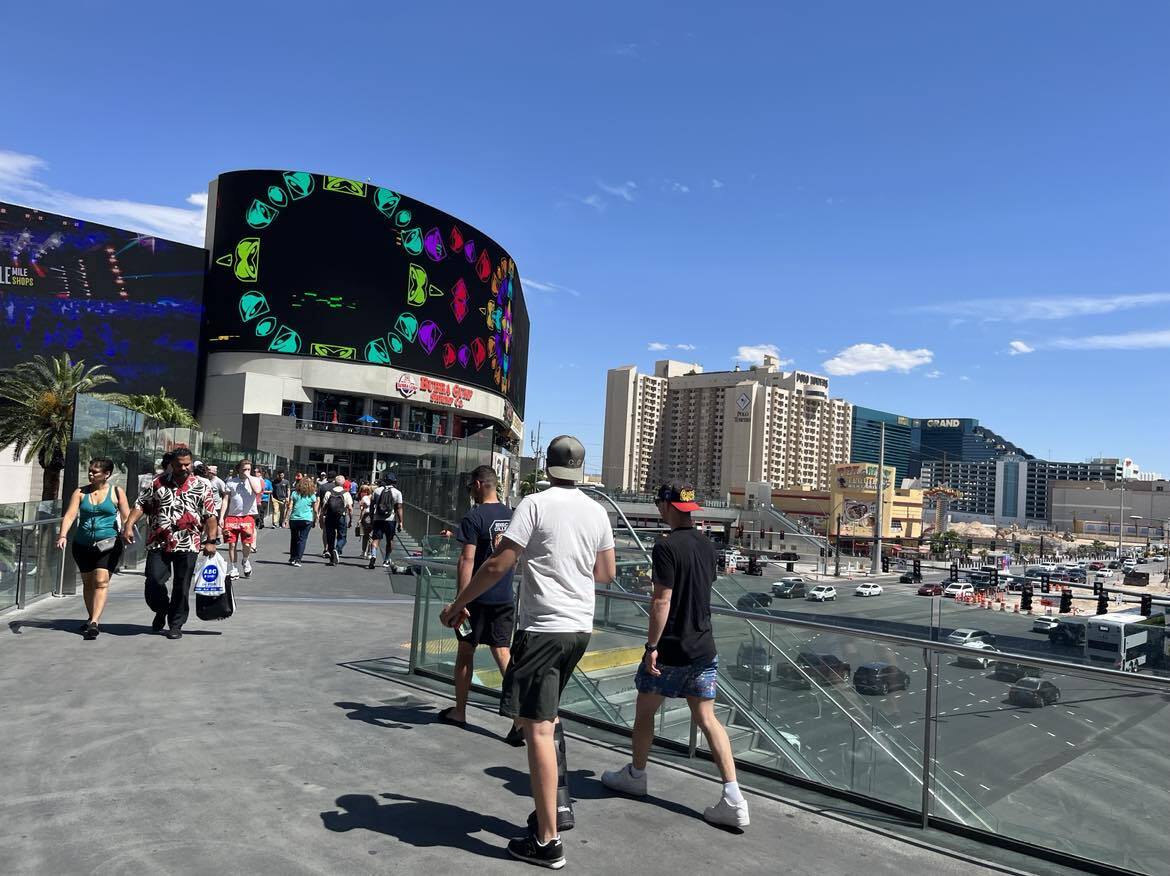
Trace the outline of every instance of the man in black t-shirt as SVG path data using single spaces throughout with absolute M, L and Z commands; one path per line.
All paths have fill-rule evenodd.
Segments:
M 472 677 L 475 648 L 481 643 L 488 647 L 502 675 L 508 667 L 514 620 L 514 604 L 512 586 L 512 572 L 509 571 L 492 587 L 468 605 L 470 616 L 465 626 L 456 631 L 459 642 L 454 673 L 456 704 L 440 713 L 440 721 L 461 726 L 466 724 L 466 706 Z M 497 477 L 492 466 L 482 465 L 471 472 L 468 487 L 475 504 L 462 519 L 456 538 L 463 545 L 457 568 L 457 593 L 464 590 L 479 567 L 491 556 L 507 529 L 512 515 L 511 509 L 499 502 L 497 494 Z M 520 732 L 515 725 L 506 740 L 513 745 L 523 744 Z
M 694 720 L 705 735 L 713 758 L 723 778 L 723 792 L 717 804 L 704 810 L 704 818 L 713 824 L 742 828 L 749 824 L 748 805 L 739 788 L 729 738 L 714 713 L 718 662 L 711 621 L 710 592 L 717 575 L 717 554 L 710 540 L 693 526 L 691 513 L 700 509 L 692 485 L 675 480 L 661 486 L 656 498 L 657 509 L 671 531 L 652 549 L 654 594 L 649 617 L 649 634 L 644 658 L 634 679 L 638 694 L 634 727 L 632 762 L 619 770 L 603 772 L 602 781 L 608 788 L 640 796 L 647 795 L 647 762 L 654 731 L 654 717 L 666 697 L 686 697 Z

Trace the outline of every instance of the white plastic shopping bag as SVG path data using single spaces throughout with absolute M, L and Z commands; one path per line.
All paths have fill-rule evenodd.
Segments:
M 225 581 L 227 574 L 227 568 L 225 562 L 218 553 L 211 556 L 201 553 L 194 572 L 194 590 L 197 595 L 212 596 L 218 596 L 224 594 L 226 590 Z

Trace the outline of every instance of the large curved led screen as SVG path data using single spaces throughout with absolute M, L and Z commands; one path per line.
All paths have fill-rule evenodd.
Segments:
M 206 255 L 204 250 L 155 237 L 20 206 L 0 203 L 0 367 L 10 367 L 38 355 L 53 356 L 68 353 L 73 360 L 102 365 L 118 382 L 108 390 L 132 394 L 156 394 L 161 387 L 187 407 L 194 408 L 197 377 L 202 288 Z
M 241 171 L 221 175 L 212 188 L 210 265 L 205 300 L 207 351 L 265 352 L 373 364 L 423 373 L 500 393 L 523 415 L 529 323 L 516 264 L 496 242 L 466 222 L 388 188 L 350 179 L 298 171 Z

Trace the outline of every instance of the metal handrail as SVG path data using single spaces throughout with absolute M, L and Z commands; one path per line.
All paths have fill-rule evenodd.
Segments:
M 614 510 L 620 518 L 627 529 L 630 533 L 638 547 L 647 561 L 652 563 L 652 557 L 645 547 L 625 514 L 613 499 L 605 493 L 598 489 L 585 486 L 581 486 L 581 491 L 591 495 L 595 498 L 600 498 L 605 500 Z
M 314 420 L 297 417 L 296 422 L 296 429 L 302 431 L 315 431 L 338 432 L 380 438 L 387 438 L 445 445 L 462 440 L 453 436 L 437 435 L 432 433 L 390 428 L 374 424 L 346 423 Z

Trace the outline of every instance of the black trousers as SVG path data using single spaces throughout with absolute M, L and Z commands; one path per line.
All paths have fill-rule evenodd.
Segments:
M 170 628 L 181 627 L 186 623 L 189 613 L 189 597 L 193 573 L 200 552 L 181 551 L 172 553 L 162 550 L 148 550 L 145 567 L 145 600 L 153 612 L 167 612 L 168 621 Z M 167 585 L 168 578 L 173 578 L 169 595 Z
M 321 517 L 324 532 L 325 548 L 328 552 L 336 549 L 338 537 L 339 533 L 347 526 L 347 520 L 344 516 L 336 517 L 324 513 Z

